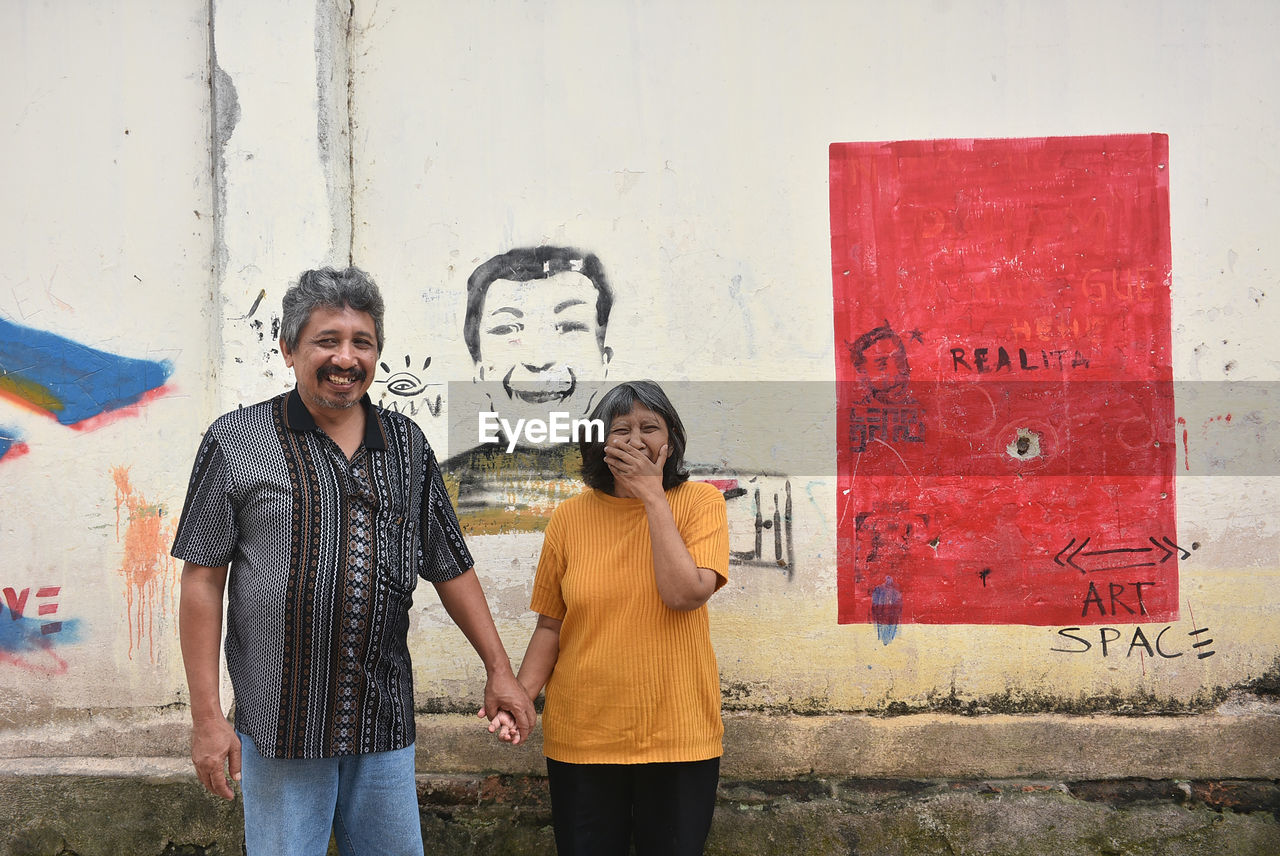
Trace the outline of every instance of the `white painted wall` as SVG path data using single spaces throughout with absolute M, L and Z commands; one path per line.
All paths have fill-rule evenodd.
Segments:
M 79 625 L 43 656 L 0 662 L 0 716 L 22 723 L 59 722 L 86 708 L 153 709 L 185 698 L 175 634 L 176 569 L 150 548 L 177 519 L 198 434 L 218 412 L 270 395 L 290 383 L 270 330 L 284 287 L 303 268 L 353 259 L 377 277 L 392 307 L 385 360 L 395 370 L 407 355 L 431 382 L 466 384 L 473 369 L 460 337 L 465 277 L 484 258 L 518 244 L 570 242 L 600 254 L 619 294 L 610 331 L 611 378 L 832 380 L 827 147 L 832 141 L 1166 132 L 1171 142 L 1175 376 L 1181 380 L 1278 380 L 1269 333 L 1277 320 L 1277 96 L 1280 13 L 1268 2 L 1033 3 L 493 2 L 356 2 L 349 45 L 343 4 L 291 1 L 207 3 L 83 0 L 74 4 L 7 4 L 0 9 L 3 187 L 0 318 L 120 355 L 173 364 L 166 394 L 130 416 L 79 432 L 0 399 L 0 425 L 22 434 L 29 453 L 0 462 L 0 588 L 59 586 L 57 618 Z M 747 704 L 811 704 L 817 709 L 920 702 L 954 684 L 970 695 L 1147 693 L 1179 701 L 1262 674 L 1276 660 L 1280 498 L 1274 478 L 1180 477 L 1180 538 L 1205 545 L 1182 570 L 1183 595 L 1219 641 L 1218 656 L 1143 674 L 1131 660 L 1052 656 L 1052 628 L 907 626 L 891 647 L 878 644 L 872 627 L 835 625 L 834 454 L 826 472 L 794 473 L 799 564 L 795 577 L 742 567 L 712 605 L 722 669 Z M 466 703 L 481 685 L 479 664 L 425 591 L 414 614 L 420 698 Z M 517 655 L 533 622 L 525 607 L 540 538 L 536 533 L 472 539 L 508 647 Z M 699 416 L 691 456 L 716 461 L 735 429 L 806 431 L 801 442 L 834 443 L 830 412 L 790 424 L 791 414 Z M 157 587 L 142 636 L 128 607 L 130 557 L 149 559 Z M 1197 469 L 1231 437 L 1222 425 L 1195 424 L 1190 458 Z M 444 417 L 418 416 L 442 454 L 450 452 Z M 140 517 L 132 521 L 112 474 L 126 468 Z M 348 93 L 355 104 L 350 168 L 344 135 Z M 158 520 L 150 539 L 127 535 L 152 512 Z M 1259 413 L 1264 430 L 1277 418 L 1265 402 Z M 349 51 L 355 74 L 349 93 L 343 71 Z
M 218 413 L 284 390 L 293 380 L 274 349 L 282 292 L 303 268 L 348 263 L 350 218 L 346 106 L 346 20 L 339 3 L 250 2 L 203 2 L 82 2 L 72 4 L 7 4 L 0 13 L 5 78 L 4 185 L 9 192 L 1 238 L 10 260 L 0 292 L 0 318 L 111 353 L 172 364 L 173 374 L 159 399 L 92 430 L 74 430 L 0 397 L 0 425 L 21 436 L 30 451 L 0 462 L 5 500 L 0 546 L 6 567 L 0 586 L 28 592 L 24 618 L 62 621 L 64 629 L 23 650 L 0 650 L 0 710 L 35 723 L 87 708 L 151 709 L 186 700 L 178 645 L 176 608 L 180 565 L 167 555 L 200 434 Z M 126 473 L 131 496 L 121 494 L 115 474 Z M 37 597 L 39 590 L 57 586 L 58 596 Z
M 1268 2 L 818 2 L 595 2 L 567 0 L 411 3 L 357 0 L 354 45 L 355 259 L 376 274 L 400 315 L 390 333 L 392 355 L 432 356 L 431 379 L 464 382 L 473 370 L 460 338 L 466 277 L 479 262 L 514 245 L 567 242 L 600 254 L 619 294 L 609 335 L 616 354 L 609 378 L 833 380 L 827 146 L 838 141 L 1167 132 L 1171 148 L 1174 373 L 1177 380 L 1278 380 L 1280 368 L 1269 332 L 1280 316 L 1277 286 L 1278 107 L 1280 9 Z M 1202 662 L 1188 656 L 1144 669 L 1137 658 L 1054 655 L 1054 628 L 909 626 L 890 647 L 877 643 L 872 626 L 837 626 L 835 618 L 834 418 L 782 412 L 748 428 L 831 449 L 823 472 L 795 473 L 797 578 L 743 568 L 712 603 L 722 670 L 728 683 L 749 687 L 743 701 L 857 709 L 942 695 L 1089 696 L 1144 693 L 1184 702 L 1257 675 L 1274 662 L 1280 639 L 1275 621 L 1280 521 L 1274 445 L 1252 479 L 1199 476 L 1215 448 L 1238 439 L 1194 422 L 1190 471 L 1179 479 L 1179 539 L 1204 545 L 1182 570 L 1183 620 L 1213 629 L 1219 654 Z M 511 646 L 519 651 L 532 621 L 524 606 L 539 540 L 530 534 L 473 538 Z M 691 424 L 693 457 L 713 461 L 744 416 L 737 412 Z M 419 695 L 448 697 L 479 676 L 474 662 L 428 671 Z M 458 643 L 435 607 L 422 607 L 422 652 Z M 442 418 L 420 417 L 436 445 L 449 444 Z M 1275 406 L 1264 400 L 1260 420 L 1275 423 Z
M 180 508 L 178 485 L 204 421 L 219 407 L 217 391 L 207 383 L 218 350 L 208 312 L 214 203 L 209 170 L 208 26 L 205 3 L 168 0 L 85 3 L 8 3 L 0 6 L 0 112 L 7 118 L 0 129 L 1 247 L 0 318 L 27 328 L 51 332 L 96 349 L 127 357 L 173 364 L 168 394 L 134 414 L 91 431 L 78 431 L 0 399 L 0 424 L 20 433 L 31 451 L 0 463 L 0 587 L 31 588 L 25 617 L 63 621 L 63 632 L 46 637 L 51 649 L 22 651 L 0 663 L 0 717 L 7 722 L 41 721 L 57 710 L 165 705 L 183 696 L 174 624 L 177 574 L 161 553 L 149 549 Z M 131 522 L 127 497 L 119 496 L 112 472 L 125 467 L 140 519 Z M 57 597 L 36 598 L 39 587 L 60 587 Z M 160 517 L 157 532 L 144 533 L 150 514 Z M 57 604 L 56 611 L 37 617 L 37 606 Z M 0 622 L 14 625 L 7 607 Z

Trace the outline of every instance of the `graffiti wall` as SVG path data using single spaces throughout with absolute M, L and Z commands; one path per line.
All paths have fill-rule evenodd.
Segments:
M 710 603 L 726 706 L 766 712 L 1197 709 L 1270 673 L 1280 655 L 1280 481 L 1275 230 L 1280 140 L 1273 87 L 1280 16 L 1266 3 L 1235 19 L 1192 3 L 1052 8 L 1052 4 L 895 4 L 647 3 L 216 3 L 175 2 L 91 3 L 94 14 L 15 3 L 3 8 L 6 142 L 0 295 L 0 556 L 0 718 L 49 723 L 87 709 L 179 710 L 186 699 L 175 630 L 180 571 L 167 551 L 200 433 L 218 413 L 274 395 L 292 382 L 278 351 L 281 294 L 302 268 L 355 261 L 381 284 L 390 309 L 373 400 L 415 418 L 436 448 L 507 647 L 518 656 L 535 622 L 527 604 L 549 511 L 581 486 L 570 432 L 610 383 L 645 376 L 665 385 L 687 423 L 691 474 L 724 493 L 730 521 L 731 581 Z M 458 712 L 472 703 L 483 669 L 425 586 L 411 613 L 419 710 Z
M 1260 350 L 1270 305 L 1256 205 L 1247 216 L 1225 200 L 1253 184 L 1238 160 L 1240 138 L 1214 131 L 1212 118 L 1237 96 L 1181 71 L 1202 48 L 1172 47 L 1125 12 L 1091 33 L 1082 58 L 1066 34 L 1089 16 L 1069 10 L 934 8 L 924 19 L 905 10 L 823 4 L 785 10 L 755 2 L 730 22 L 709 7 L 665 2 L 622 11 L 551 2 L 452 10 L 453 32 L 421 45 L 432 11 L 357 2 L 354 118 L 358 128 L 355 251 L 402 306 L 393 342 L 384 402 L 413 412 L 448 458 L 451 480 L 506 636 L 520 649 L 532 624 L 527 595 L 547 513 L 577 486 L 572 445 L 507 436 L 481 441 L 477 412 L 516 422 L 587 411 L 596 384 L 643 376 L 665 383 L 687 419 L 693 475 L 722 489 L 731 517 L 733 580 L 711 603 L 727 699 L 735 706 L 814 710 L 928 708 L 946 700 L 1030 699 L 1033 708 L 1068 709 L 1080 699 L 1143 695 L 1181 706 L 1243 681 L 1275 660 L 1277 636 L 1251 621 L 1235 651 L 1224 642 L 1242 596 L 1274 605 L 1255 572 L 1274 566 L 1276 491 L 1268 481 L 1232 488 L 1276 469 L 1262 424 L 1212 468 L 1232 419 L 1192 400 L 1218 398 L 1217 381 L 1273 376 Z M 458 644 L 443 612 L 429 602 L 416 612 L 420 652 Z M 1184 5 L 1152 26 L 1227 27 L 1238 44 L 1229 66 L 1251 52 L 1252 36 Z M 464 660 L 424 679 L 423 698 L 446 699 L 478 673 Z M 1265 119 L 1249 133 L 1269 151 L 1280 142 Z M 1033 40 L 1038 49 L 1010 47 L 1009 29 Z M 1270 427 L 1269 403 L 1242 407 Z M 1115 83 L 1113 47 L 1123 55 L 1123 85 Z M 1240 91 L 1257 91 L 1242 65 Z
M 0 14 L 4 38 L 4 161 L 0 168 L 7 198 L 0 233 L 6 263 L 0 275 L 0 551 L 0 718 L 11 724 L 36 725 L 83 709 L 159 708 L 181 700 L 182 671 L 176 648 L 177 573 L 168 557 L 167 535 L 176 518 L 175 491 L 195 436 L 220 395 L 211 379 L 218 349 L 209 305 L 213 210 L 208 163 L 207 17 L 198 3 L 102 4 L 51 7 L 9 4 Z

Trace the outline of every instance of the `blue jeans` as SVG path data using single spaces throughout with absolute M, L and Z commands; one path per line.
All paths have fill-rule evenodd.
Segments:
M 424 856 L 414 774 L 414 746 L 388 752 L 320 759 L 264 759 L 248 736 L 242 733 L 242 790 L 244 801 L 247 856 L 325 856 L 332 832 L 342 856 Z

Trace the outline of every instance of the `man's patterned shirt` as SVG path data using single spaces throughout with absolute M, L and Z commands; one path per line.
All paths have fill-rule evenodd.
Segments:
M 412 673 L 407 642 L 409 611 L 418 575 L 436 584 L 454 578 L 473 566 L 432 450 L 419 427 L 405 416 L 373 406 L 365 396 L 366 430 L 361 446 L 350 460 L 316 424 L 296 391 L 223 415 L 209 428 L 198 451 L 173 550 L 177 559 L 211 567 L 229 565 L 226 656 L 236 699 L 236 725 L 269 758 L 319 758 L 400 749 L 414 742 Z

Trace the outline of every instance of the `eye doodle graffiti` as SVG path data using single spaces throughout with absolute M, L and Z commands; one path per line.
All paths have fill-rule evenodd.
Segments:
M 9 665 L 31 672 L 48 675 L 64 674 L 68 669 L 68 663 L 54 651 L 55 640 L 61 644 L 76 642 L 78 635 L 78 620 L 64 620 L 58 615 L 61 586 L 46 585 L 33 588 L 3 587 L 3 601 L 0 605 L 0 665 Z
M 166 614 L 177 616 L 176 604 L 178 575 L 175 562 L 169 554 L 168 545 L 173 541 L 174 527 L 167 520 L 164 507 L 148 503 L 130 484 L 129 467 L 117 466 L 111 472 L 115 484 L 117 517 L 116 528 L 117 542 L 122 540 L 120 529 L 121 513 L 125 514 L 125 527 L 123 536 L 124 552 L 119 572 L 125 581 L 125 605 L 130 637 L 128 656 L 132 660 L 135 649 L 140 649 L 145 636 L 151 662 L 156 662 L 155 632 L 157 619 Z
M 412 369 L 413 358 L 406 354 L 404 358 L 404 369 L 393 370 L 386 362 L 379 363 L 387 377 L 375 379 L 374 385 L 384 387 L 376 402 L 385 408 L 414 417 L 422 410 L 434 417 L 439 417 L 443 409 L 443 395 L 437 392 L 433 401 L 428 390 L 445 385 L 442 383 L 428 381 Z M 427 356 L 418 371 L 424 372 L 431 366 L 432 358 Z
M 1192 555 L 1177 544 L 1173 473 L 1175 460 L 1171 349 L 1167 137 L 1154 134 L 1099 137 L 832 144 L 830 153 L 834 331 L 837 344 L 838 598 L 840 623 L 877 623 L 892 603 L 904 623 L 1089 624 L 1178 618 L 1178 564 Z
M 170 363 L 127 358 L 91 348 L 52 333 L 21 326 L 0 318 L 0 397 L 32 411 L 54 418 L 58 423 L 79 430 L 91 430 L 163 394 L 165 382 L 173 371 Z

